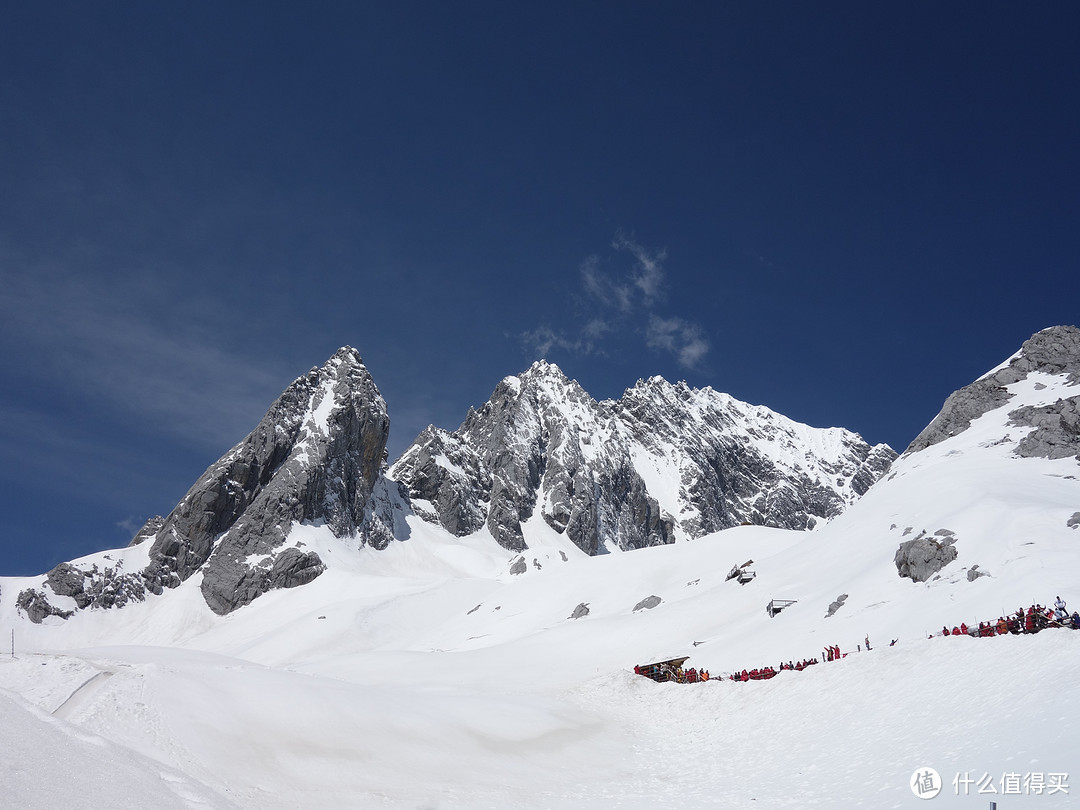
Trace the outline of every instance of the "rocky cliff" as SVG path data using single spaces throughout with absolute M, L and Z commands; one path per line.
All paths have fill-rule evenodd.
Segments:
M 64 562 L 46 576 L 46 586 L 56 595 L 74 598 L 76 607 L 114 607 L 174 587 L 201 571 L 201 591 L 208 605 L 219 614 L 228 613 L 272 589 L 293 587 L 313 580 L 326 569 L 318 555 L 288 542 L 290 527 L 299 522 L 323 522 L 338 537 L 359 536 L 360 541 L 382 549 L 402 530 L 405 499 L 395 484 L 381 478 L 389 423 L 384 402 L 357 352 L 345 346 L 325 364 L 293 382 L 271 407 L 253 431 L 205 472 L 166 518 L 153 518 L 136 536 L 132 543 L 150 543 L 148 566 L 140 571 L 85 569 Z M 27 591 L 23 599 L 32 618 L 64 613 L 49 604 L 45 591 Z

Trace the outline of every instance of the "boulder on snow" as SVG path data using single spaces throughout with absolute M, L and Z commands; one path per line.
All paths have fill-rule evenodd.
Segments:
M 981 577 L 991 575 L 987 572 L 980 569 L 978 564 L 974 564 L 967 572 L 967 578 L 970 583 Z
M 844 603 L 848 597 L 846 593 L 838 596 L 837 599 L 830 604 L 825 618 L 830 617 L 835 614 Z
M 957 552 L 954 546 L 957 539 L 953 536 L 946 536 L 942 539 L 926 536 L 925 532 L 921 532 L 915 539 L 901 543 L 894 557 L 894 561 L 900 577 L 909 578 L 914 582 L 923 582 L 928 580 L 948 564 L 957 558 Z
M 1080 511 L 1073 514 L 1067 521 L 1067 526 L 1074 529 L 1080 527 Z
M 576 606 L 569 619 L 577 619 L 588 615 L 590 611 L 587 603 L 583 602 Z
M 650 595 L 636 604 L 633 609 L 634 612 L 644 609 L 651 609 L 661 604 L 662 600 L 659 596 L 654 595 Z

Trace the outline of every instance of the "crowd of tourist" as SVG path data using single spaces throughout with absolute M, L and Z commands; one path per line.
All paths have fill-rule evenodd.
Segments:
M 1027 610 L 1020 608 L 1015 613 L 990 621 L 979 622 L 978 627 L 970 627 L 965 623 L 952 627 L 944 626 L 941 633 L 930 635 L 953 636 L 966 635 L 980 637 L 1010 634 L 1032 634 L 1050 627 L 1080 629 L 1080 612 L 1075 611 L 1070 615 L 1063 600 L 1058 596 L 1052 608 L 1033 603 Z M 769 665 L 748 670 L 744 669 L 719 678 L 742 682 L 771 679 L 782 671 L 801 671 L 814 664 L 839 660 L 848 654 L 841 652 L 839 645 L 832 645 L 824 648 L 821 656 L 797 661 L 781 662 L 777 668 Z M 684 670 L 681 665 L 686 659 L 682 658 L 662 663 L 634 667 L 634 672 L 660 682 L 695 683 L 719 679 L 711 676 L 707 670 L 691 668 Z M 868 636 L 864 639 L 866 650 L 872 650 Z M 897 640 L 893 639 L 889 646 L 895 645 Z M 857 647 L 862 652 L 862 644 Z
M 798 662 L 781 662 L 778 668 L 767 666 L 733 673 L 729 676 L 729 680 L 736 681 L 765 680 L 776 676 L 781 671 L 787 670 L 794 671 L 801 671 L 807 667 L 819 663 L 817 658 L 805 659 Z M 827 648 L 831 651 L 834 648 Z
M 1050 627 L 1064 627 L 1072 629 L 1080 629 L 1080 613 L 1075 611 L 1070 615 L 1067 610 L 1065 601 L 1058 595 L 1052 608 L 1036 604 L 1031 605 L 1026 611 L 1022 608 L 1007 616 L 1001 616 L 995 621 L 980 621 L 977 627 L 969 627 L 965 622 L 953 627 L 951 632 L 947 625 L 943 627 L 941 636 L 955 636 L 966 635 L 978 637 L 987 637 L 1010 634 L 1033 634 Z

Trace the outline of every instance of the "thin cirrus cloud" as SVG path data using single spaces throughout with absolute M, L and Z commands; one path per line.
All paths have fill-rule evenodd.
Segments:
M 680 318 L 663 318 L 652 314 L 646 328 L 646 344 L 651 348 L 669 352 L 675 356 L 679 365 L 685 368 L 696 368 L 711 348 L 700 326 Z
M 3 272 L 6 294 L 0 305 L 0 331 L 22 355 L 36 362 L 23 364 L 23 373 L 40 385 L 59 386 L 62 400 L 85 407 L 101 406 L 138 424 L 162 430 L 195 445 L 217 448 L 235 443 L 281 387 L 278 370 L 259 367 L 234 354 L 224 345 L 211 317 L 190 314 L 183 325 L 165 326 L 157 318 L 158 303 L 171 293 L 150 283 L 108 286 L 79 276 L 54 271 L 36 274 Z
M 555 350 L 581 355 L 598 355 L 603 353 L 603 341 L 627 334 L 642 335 L 641 320 L 645 319 L 644 334 L 646 346 L 653 350 L 670 354 L 683 369 L 699 369 L 710 349 L 710 344 L 701 325 L 677 316 L 663 317 L 655 311 L 668 298 L 667 279 L 664 266 L 667 256 L 665 250 L 653 251 L 643 246 L 631 235 L 618 232 L 610 245 L 617 253 L 629 255 L 633 261 L 629 268 L 620 273 L 606 272 L 602 257 L 593 255 L 584 260 L 579 269 L 580 283 L 585 299 L 599 312 L 570 334 L 545 325 L 522 333 L 519 337 L 530 352 L 542 357 Z

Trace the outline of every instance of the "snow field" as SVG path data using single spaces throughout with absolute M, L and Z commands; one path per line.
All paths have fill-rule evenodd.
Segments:
M 1066 523 L 1080 508 L 1080 473 L 1075 460 L 1017 459 L 1010 454 L 1022 430 L 1005 424 L 1011 405 L 977 419 L 968 431 L 896 463 L 891 474 L 833 522 L 807 534 L 746 526 L 663 547 L 586 558 L 538 519 L 527 524 L 526 573 L 508 573 L 516 554 L 500 549 L 485 532 L 459 539 L 410 516 L 410 538 L 379 552 L 334 538 L 324 526 L 296 526 L 287 542 L 317 551 L 329 569 L 308 586 L 271 592 L 225 618 L 212 614 L 200 595 L 198 574 L 161 599 L 32 625 L 15 615 L 14 595 L 44 578 L 0 579 L 0 640 L 14 626 L 17 656 L 0 658 L 0 711 L 5 801 L 30 809 L 91 805 L 180 808 L 447 808 L 581 808 L 924 807 L 908 786 L 915 769 L 936 768 L 946 785 L 931 807 L 1062 808 L 1080 806 L 1080 711 L 1074 677 L 1080 670 L 1080 632 L 1054 629 L 1032 636 L 926 638 L 944 625 L 975 624 L 1059 595 L 1080 608 L 1080 532 Z M 715 675 L 818 656 L 837 643 L 848 657 L 754 683 L 657 684 L 632 674 L 632 666 L 681 655 Z M 893 559 L 900 542 L 944 529 L 954 532 L 958 557 L 927 583 L 899 578 Z M 1067 774 L 1069 790 L 1002 796 L 1000 780 L 1011 774 Z M 957 795 L 951 781 L 958 774 L 989 778 L 1000 793 Z M 746 585 L 724 580 L 731 567 L 751 559 L 758 578 Z M 144 554 L 140 548 L 86 557 L 103 565 Z M 1021 392 L 1042 397 L 1061 381 L 1046 377 Z M 772 619 L 764 608 L 773 597 L 798 600 Z M 635 611 L 634 605 L 655 594 L 659 606 Z M 827 619 L 828 604 L 846 594 L 843 606 Z M 588 616 L 568 618 L 584 602 Z M 856 651 L 869 635 L 873 651 Z M 988 576 L 967 579 L 975 565 Z

